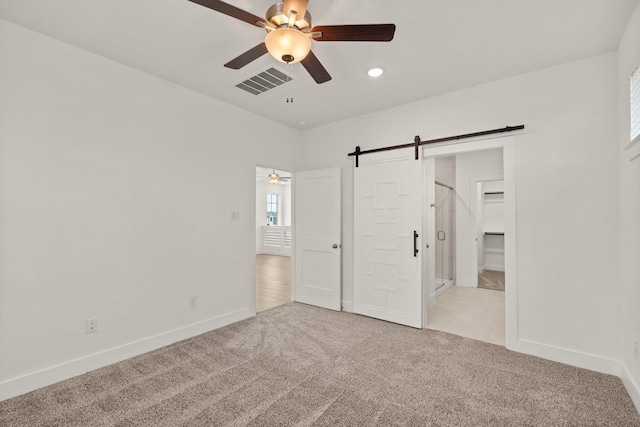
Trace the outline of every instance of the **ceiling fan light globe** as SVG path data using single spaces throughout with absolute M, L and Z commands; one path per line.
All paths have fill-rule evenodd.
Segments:
M 278 28 L 268 33 L 265 39 L 267 49 L 272 56 L 277 60 L 284 63 L 296 63 L 302 61 L 308 54 L 311 49 L 311 42 L 307 36 L 299 30 L 292 28 Z M 294 60 L 286 61 L 292 57 Z
M 276 184 L 278 183 L 280 178 L 279 174 L 275 173 L 275 171 L 274 171 L 268 175 L 268 180 L 270 184 Z

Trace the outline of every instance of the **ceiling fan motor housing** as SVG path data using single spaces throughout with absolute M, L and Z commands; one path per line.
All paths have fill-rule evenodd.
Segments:
M 276 3 L 269 8 L 266 13 L 266 19 L 274 26 L 278 28 L 288 26 L 289 18 L 284 11 L 284 3 Z M 311 15 L 307 9 L 302 19 L 297 19 L 301 17 L 297 16 L 295 21 L 294 26 L 300 30 L 311 29 L 312 19 Z
M 311 17 L 310 12 L 306 11 L 303 19 L 298 19 L 297 14 L 291 28 L 289 17 L 285 13 L 284 3 L 276 3 L 269 8 L 266 15 L 267 20 L 276 28 L 274 29 L 267 28 L 267 35 L 265 42 L 268 50 L 275 59 L 288 64 L 299 62 L 305 58 L 311 49 L 311 42 L 308 37 L 301 29 L 305 29 L 308 32 L 311 27 Z

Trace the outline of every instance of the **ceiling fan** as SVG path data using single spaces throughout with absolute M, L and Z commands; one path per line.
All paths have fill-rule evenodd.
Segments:
M 277 173 L 276 173 L 274 169 L 268 176 L 267 179 L 270 184 L 277 184 L 280 182 L 290 181 L 291 177 L 282 177 Z
M 266 12 L 266 20 L 227 3 L 217 0 L 188 0 L 190 1 L 266 30 L 267 34 L 264 41 L 251 49 L 225 64 L 226 68 L 239 69 L 269 52 L 276 60 L 285 63 L 295 63 L 300 62 L 318 84 L 332 80 L 330 75 L 311 50 L 311 39 L 319 42 L 332 41 L 362 41 L 387 42 L 392 40 L 395 32 L 395 24 L 311 26 L 311 16 L 307 9 L 308 0 L 286 0 L 282 3 L 273 4 Z

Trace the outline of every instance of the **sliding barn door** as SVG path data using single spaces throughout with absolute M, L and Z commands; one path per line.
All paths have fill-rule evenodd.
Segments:
M 364 315 L 417 328 L 422 328 L 422 289 L 421 274 L 422 240 L 422 181 L 421 160 L 415 160 L 413 150 L 397 150 L 388 152 L 371 154 L 360 157 L 358 167 L 354 169 L 354 256 L 355 260 L 354 285 L 354 312 Z
M 294 296 L 295 301 L 339 311 L 341 309 L 341 168 L 326 169 L 296 172 L 294 181 L 295 225 L 294 235 L 295 243 L 295 273 Z

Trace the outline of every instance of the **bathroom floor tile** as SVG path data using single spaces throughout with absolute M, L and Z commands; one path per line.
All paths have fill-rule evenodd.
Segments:
M 427 309 L 427 328 L 442 331 L 499 345 L 505 345 L 505 323 L 504 292 L 493 290 L 453 286 L 437 298 L 437 303 Z

